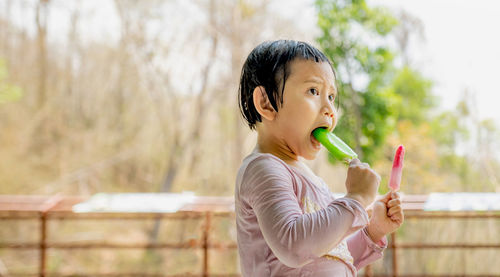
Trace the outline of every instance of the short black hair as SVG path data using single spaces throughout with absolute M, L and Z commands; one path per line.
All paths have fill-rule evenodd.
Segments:
M 271 104 L 276 111 L 278 111 L 278 102 L 283 105 L 283 95 L 286 81 L 290 73 L 289 63 L 297 58 L 315 61 L 316 62 L 328 62 L 335 76 L 336 74 L 331 62 L 322 52 L 313 46 L 305 42 L 292 40 L 277 40 L 275 41 L 267 41 L 260 44 L 251 51 L 243 66 L 240 79 L 239 90 L 239 107 L 242 115 L 251 129 L 255 129 L 256 123 L 262 120 L 253 103 L 253 92 L 256 87 L 263 86 Z

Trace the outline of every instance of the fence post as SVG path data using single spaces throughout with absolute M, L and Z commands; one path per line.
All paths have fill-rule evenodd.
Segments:
M 41 230 L 40 243 L 40 271 L 39 273 L 40 277 L 46 277 L 46 260 L 47 242 L 46 244 L 47 238 L 47 220 L 49 211 L 59 204 L 59 202 L 63 199 L 58 193 L 44 202 L 39 208 L 41 224 L 40 226 Z
M 397 277 L 399 275 L 398 270 L 397 257 L 397 253 L 396 236 L 396 232 L 392 232 L 394 233 L 391 233 L 391 246 L 393 251 L 392 260 L 392 275 L 393 277 Z
M 47 215 L 45 211 L 40 212 L 40 245 L 39 243 L 40 251 L 40 255 L 39 276 L 41 277 L 45 277 L 46 273 L 46 237 L 47 227 L 46 225 Z
M 209 264 L 209 235 L 211 227 L 211 220 L 212 214 L 208 210 L 205 214 L 205 222 L 203 230 L 203 275 L 204 277 L 208 277 L 209 275 L 209 268 L 208 270 Z

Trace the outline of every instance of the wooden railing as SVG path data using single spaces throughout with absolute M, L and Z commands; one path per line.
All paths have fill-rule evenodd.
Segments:
M 211 237 L 211 232 L 213 228 L 213 219 L 217 217 L 234 218 L 234 205 L 232 197 L 201 197 L 194 203 L 185 206 L 175 213 L 73 213 L 71 207 L 85 199 L 81 197 L 71 197 L 13 196 L 0 196 L 0 229 L 4 220 L 31 220 L 35 219 L 40 222 L 39 237 L 39 242 L 5 242 L 0 240 L 0 249 L 10 249 L 14 251 L 21 249 L 28 249 L 39 250 L 38 272 L 30 273 L 22 273 L 10 272 L 5 276 L 153 276 L 241 276 L 237 273 L 231 274 L 213 274 L 209 268 L 210 260 L 210 250 L 237 249 L 235 241 L 225 242 L 216 242 Z M 188 272 L 180 274 L 150 274 L 141 272 L 115 273 L 110 272 L 86 274 L 79 272 L 74 272 L 70 274 L 60 274 L 47 271 L 47 252 L 59 249 L 71 250 L 86 249 L 202 249 L 202 268 L 194 271 L 202 272 L 197 274 Z M 146 219 L 196 219 L 203 220 L 201 238 L 178 243 L 123 243 L 101 242 L 51 242 L 47 240 L 49 231 L 48 226 L 49 222 L 59 220 L 103 220 L 110 221 L 143 220 Z M 391 272 L 387 274 L 374 274 L 370 265 L 361 272 L 360 276 L 374 277 L 391 276 L 425 276 L 423 275 L 401 275 L 398 266 L 398 252 L 407 249 L 474 249 L 481 248 L 494 249 L 500 252 L 500 244 L 496 243 L 486 244 L 444 244 L 402 243 L 398 242 L 397 233 L 390 234 L 388 251 L 393 251 Z M 496 212 L 425 212 L 422 208 L 427 196 L 419 195 L 406 195 L 403 200 L 403 206 L 406 218 L 429 219 L 449 218 L 464 219 L 473 218 L 500 219 L 500 214 Z M 435 276 L 500 276 L 500 275 L 431 275 Z

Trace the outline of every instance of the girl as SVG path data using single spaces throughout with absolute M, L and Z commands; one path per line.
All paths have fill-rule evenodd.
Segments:
M 380 182 L 380 176 L 367 164 L 355 159 L 349 165 L 346 182 L 347 195 L 335 200 L 323 180 L 315 175 L 300 159 L 304 158 L 310 160 L 314 159 L 320 149 L 320 144 L 311 134 L 314 129 L 321 127 L 333 130 L 338 119 L 334 104 L 337 93 L 334 70 L 328 58 L 320 51 L 307 43 L 288 40 L 261 43 L 250 53 L 242 69 L 239 93 L 239 102 L 241 113 L 251 129 L 258 130 L 258 141 L 253 152 L 244 159 L 238 173 L 235 189 L 235 202 L 238 246 L 243 276 L 355 276 L 360 268 L 380 258 L 387 245 L 386 234 L 395 231 L 403 222 L 400 196 L 396 193 L 389 193 L 375 202 L 376 193 Z M 372 204 L 373 209 L 371 219 L 365 209 Z

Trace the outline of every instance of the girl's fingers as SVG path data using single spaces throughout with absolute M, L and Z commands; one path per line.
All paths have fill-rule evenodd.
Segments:
M 401 212 L 402 211 L 401 206 L 397 206 L 390 208 L 388 211 L 387 215 L 390 217 L 396 214 Z
M 353 158 L 349 164 L 350 166 L 359 165 L 361 163 L 359 159 L 355 158 L 354 159 Z
M 390 216 L 391 219 L 398 218 L 398 219 L 402 219 L 404 216 L 404 214 L 400 211 Z
M 399 224 L 400 226 L 403 223 L 404 217 L 403 213 L 398 213 L 390 217 L 391 219 L 392 220 Z
M 400 199 L 393 199 L 389 201 L 387 205 L 388 209 L 389 208 L 396 206 L 401 205 L 401 203 L 402 203 Z
M 397 192 L 390 191 L 379 200 L 387 204 L 389 202 L 393 200 L 399 200 L 401 204 L 400 194 Z M 394 206 L 394 204 L 390 206 L 387 207 L 389 208 L 393 206 Z M 379 178 L 381 177 L 379 176 L 378 176 Z
M 400 224 L 401 226 L 403 222 L 402 219 L 396 218 L 391 218 L 391 220 L 400 226 Z
M 386 193 L 388 194 L 382 196 L 379 200 L 380 201 L 386 204 L 386 206 L 389 201 L 390 201 L 391 197 L 391 192 Z
M 391 198 L 394 199 L 400 199 L 401 197 L 399 193 L 397 192 L 391 192 Z

